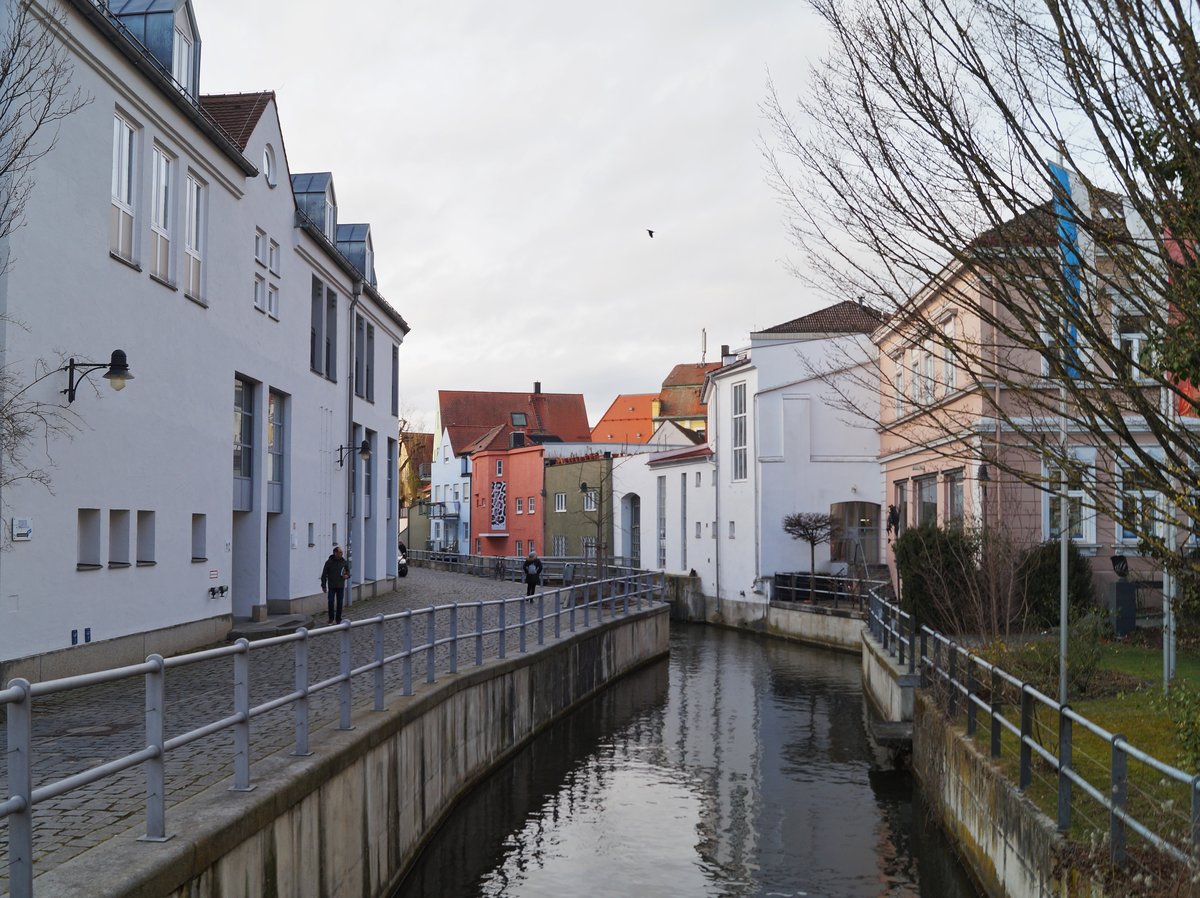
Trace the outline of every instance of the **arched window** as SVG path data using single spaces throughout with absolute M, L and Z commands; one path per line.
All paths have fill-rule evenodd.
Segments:
M 262 173 L 268 185 L 272 188 L 276 186 L 277 180 L 277 169 L 274 151 L 269 143 L 264 148 L 262 162 Z

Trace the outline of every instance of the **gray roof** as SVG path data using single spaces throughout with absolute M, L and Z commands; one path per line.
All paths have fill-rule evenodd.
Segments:
M 294 193 L 324 193 L 332 179 L 332 172 L 318 172 L 314 173 L 292 174 L 292 187 Z
M 108 0 L 107 6 L 114 14 L 119 15 L 164 12 L 174 12 L 185 0 Z
M 365 223 L 349 224 L 342 224 L 338 223 L 336 233 L 336 239 L 338 243 L 347 242 L 358 242 L 365 241 L 370 231 L 370 225 Z

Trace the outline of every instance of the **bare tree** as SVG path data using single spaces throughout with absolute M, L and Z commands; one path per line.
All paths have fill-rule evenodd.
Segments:
M 810 545 L 809 602 L 815 601 L 815 552 L 816 546 L 830 541 L 834 536 L 836 525 L 834 518 L 828 514 L 813 512 L 800 512 L 787 515 L 783 518 L 782 529 L 794 539 L 806 542 Z
M 1068 444 L 1085 443 L 1100 457 L 1086 502 L 1139 536 L 1144 550 L 1176 568 L 1193 563 L 1167 522 L 1200 520 L 1200 422 L 1195 384 L 1200 384 L 1200 268 L 1196 264 L 1200 222 L 1200 59 L 1196 2 L 1089 0 L 809 0 L 833 34 L 834 49 L 816 69 L 809 89 L 790 113 L 772 85 L 764 107 L 775 135 L 763 148 L 802 257 L 800 274 L 839 297 L 861 297 L 890 315 L 890 329 L 934 358 L 952 360 L 960 380 L 935 389 L 929 370 L 906 370 L 881 353 L 875 372 L 886 396 L 899 394 L 896 413 L 874 422 L 886 432 L 971 462 L 985 460 L 1004 477 L 1054 492 L 1058 487 L 1045 472 L 1068 471 L 1076 464 Z M 1164 498 L 1156 507 L 1123 500 L 1120 477 Z M 942 321 L 958 310 L 980 323 L 972 332 L 948 332 Z M 1047 161 L 1079 174 L 1080 189 L 1073 189 Z
M 24 223 L 27 204 L 36 184 L 37 165 L 55 146 L 60 123 L 90 100 L 72 85 L 73 67 L 60 35 L 64 20 L 62 11 L 54 4 L 43 5 L 21 1 L 5 3 L 4 21 L 0 22 L 0 280 L 16 261 L 11 255 L 9 239 Z M 67 434 L 77 428 L 77 419 L 66 407 L 34 398 L 32 387 L 59 370 L 62 358 L 53 363 L 42 360 L 36 364 L 32 381 L 0 359 L 0 489 L 22 479 L 50 485 L 49 471 L 30 462 L 29 453 L 35 441 L 42 438 L 48 446 L 53 436 Z M 6 327 L 23 327 L 20 321 L 0 315 Z

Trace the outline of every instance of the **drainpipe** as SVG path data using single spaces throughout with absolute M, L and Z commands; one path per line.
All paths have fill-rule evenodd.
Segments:
M 754 452 L 751 457 L 755 459 L 754 464 L 756 474 L 753 483 L 754 517 L 754 553 L 755 567 L 752 588 L 762 589 L 761 580 L 762 569 L 761 556 L 760 516 L 761 516 L 760 498 L 762 487 L 762 466 L 757 460 L 757 431 L 759 420 L 759 398 L 758 383 L 756 377 L 756 388 L 753 398 L 754 432 Z M 768 617 L 767 610 L 768 604 L 763 611 L 763 617 L 764 623 Z
M 715 560 L 714 566 L 716 601 L 716 612 L 719 617 L 721 613 L 721 587 L 720 564 L 721 544 L 720 527 L 721 523 L 720 506 L 721 485 L 720 476 L 720 460 L 721 454 L 718 441 L 720 416 L 719 389 L 713 388 L 713 402 L 715 407 L 709 417 L 713 423 L 711 441 L 714 450 L 713 455 L 715 480 L 714 499 L 714 526 L 717 532 L 713 534 L 715 547 L 714 556 Z
M 355 579 L 361 584 L 361 577 L 358 573 L 358 564 L 353 559 L 353 539 L 354 493 L 357 468 L 357 451 L 354 436 L 355 358 L 355 321 L 356 309 L 361 297 L 362 280 L 355 280 L 349 310 L 347 370 L 347 433 L 345 445 L 350 447 L 351 463 L 346 466 L 347 477 L 346 530 L 346 558 L 351 567 L 351 579 L 349 587 L 348 605 L 352 605 Z

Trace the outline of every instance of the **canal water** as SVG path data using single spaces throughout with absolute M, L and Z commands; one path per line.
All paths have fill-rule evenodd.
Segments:
M 859 658 L 723 629 L 672 624 L 671 657 L 630 676 L 547 731 L 460 803 L 420 857 L 395 898 L 671 896 L 871 898 L 974 898 L 978 895 L 939 829 L 928 819 L 912 778 L 882 764 L 865 730 Z

